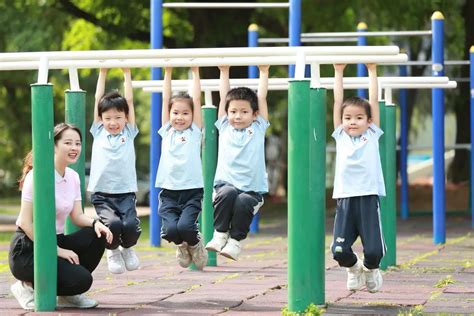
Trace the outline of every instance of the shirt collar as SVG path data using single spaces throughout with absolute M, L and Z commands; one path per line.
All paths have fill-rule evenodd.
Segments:
M 59 184 L 59 183 L 63 182 L 67 182 L 66 178 L 61 176 L 55 168 L 55 183 Z M 65 170 L 65 174 L 66 176 L 67 169 Z

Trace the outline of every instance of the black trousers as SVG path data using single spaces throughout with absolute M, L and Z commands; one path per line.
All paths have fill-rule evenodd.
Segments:
M 72 250 L 78 255 L 80 264 L 73 264 L 65 259 L 57 257 L 57 295 L 62 296 L 67 296 L 81 294 L 89 290 L 92 284 L 93 279 L 91 274 L 95 269 L 99 263 L 104 252 L 106 241 L 104 235 L 99 239 L 93 229 L 88 227 L 69 235 L 65 235 L 61 234 L 57 235 L 57 245 L 62 248 Z M 19 280 L 33 283 L 34 287 L 34 268 L 33 243 L 21 229 L 18 229 L 13 236 L 10 246 L 9 255 L 9 263 L 10 269 L 15 278 Z
M 109 228 L 113 235 L 113 240 L 111 244 L 106 245 L 106 249 L 115 249 L 119 246 L 126 248 L 134 246 L 137 242 L 141 234 L 140 221 L 137 216 L 136 207 L 136 197 L 135 193 L 111 194 L 96 192 L 91 195 L 91 201 L 95 208 L 96 212 L 99 216 L 104 224 Z
M 215 194 L 213 203 L 214 209 L 214 228 L 219 232 L 229 232 L 231 238 L 239 241 L 246 238 L 254 215 L 258 212 L 259 208 L 263 205 L 264 200 L 262 195 L 254 191 L 245 192 L 238 189 L 232 185 L 228 184 L 222 184 L 214 187 Z
M 161 189 L 159 196 L 159 214 L 162 220 L 161 237 L 176 244 L 180 244 L 184 241 L 191 245 L 195 245 L 199 242 L 198 235 L 198 217 L 202 209 L 203 189 L 198 187 L 197 189 L 181 190 L 175 190 Z
M 386 247 L 383 236 L 380 217 L 379 198 L 376 194 L 375 195 L 361 196 L 337 199 L 336 215 L 334 223 L 334 234 L 331 249 L 334 258 L 342 267 L 351 267 L 356 263 L 357 258 L 351 247 L 359 235 L 363 246 L 364 260 L 364 266 L 369 269 L 379 268 L 380 262 L 386 251 Z

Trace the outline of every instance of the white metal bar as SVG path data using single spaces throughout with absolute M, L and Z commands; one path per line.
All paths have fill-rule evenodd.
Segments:
M 353 37 L 329 37 L 327 38 L 301 38 L 301 42 L 304 43 L 320 43 L 341 42 L 358 42 L 357 38 Z M 281 43 L 285 43 L 285 44 L 289 43 L 289 39 L 287 38 L 259 38 L 257 43 L 268 44 Z
M 358 37 L 363 36 L 367 37 L 382 36 L 432 36 L 432 30 L 421 30 L 419 31 L 385 31 L 363 32 L 326 32 L 306 33 L 302 33 L 301 36 L 303 38 L 315 38 L 336 37 Z
M 445 76 L 443 77 L 436 77 L 432 76 L 428 77 L 414 77 L 409 76 L 405 77 L 379 77 L 378 79 L 380 84 L 401 83 L 409 84 L 420 83 L 449 83 L 449 78 Z M 131 82 L 134 88 L 153 87 L 161 87 L 163 82 L 162 80 L 142 80 L 140 81 L 136 80 Z M 258 85 L 258 79 L 249 78 L 251 79 L 230 79 L 230 84 L 235 86 Z M 368 77 L 347 77 L 343 78 L 343 85 L 352 84 L 368 84 L 369 80 Z M 279 85 L 286 84 L 293 78 L 269 78 L 269 85 Z M 201 86 L 214 86 L 219 84 L 219 79 L 201 79 Z M 172 80 L 172 86 L 188 86 L 191 81 L 187 79 L 185 80 Z M 320 82 L 324 84 L 334 84 L 334 77 L 329 77 L 327 78 L 320 78 Z
M 417 66 L 430 66 L 432 65 L 432 61 L 410 61 L 400 64 L 395 64 L 393 65 L 398 65 Z M 446 66 L 467 65 L 470 65 L 470 61 L 468 60 L 454 60 L 450 61 L 445 61 L 444 64 Z
M 289 2 L 264 3 L 255 3 L 249 2 L 245 3 L 241 2 L 242 3 L 228 2 L 219 3 L 207 2 L 177 2 L 175 3 L 164 3 L 161 5 L 165 8 L 175 8 L 198 9 L 223 9 L 234 8 L 243 9 L 266 8 L 289 8 Z
M 320 66 L 319 64 L 315 63 L 311 63 L 311 78 L 310 87 L 313 88 L 319 88 L 321 85 Z
M 77 68 L 71 67 L 69 69 L 70 91 L 81 91 L 79 84 L 79 80 Z
M 392 100 L 392 88 L 386 88 L 385 91 L 385 98 L 386 106 L 393 106 L 395 105 Z
M 210 67 L 222 65 L 237 66 L 260 65 L 264 64 L 269 65 L 286 65 L 293 64 L 297 61 L 295 56 L 281 56 L 277 57 L 233 57 L 211 58 L 178 58 L 156 59 L 106 60 L 53 60 L 49 62 L 49 69 L 66 69 L 73 67 L 78 69 L 99 68 L 138 68 L 161 67 L 192 67 L 196 66 L 205 67 Z M 363 63 L 375 63 L 379 64 L 386 63 L 402 62 L 408 59 L 407 54 L 399 54 L 394 56 L 386 55 L 346 55 L 324 56 L 307 56 L 306 61 L 310 63 L 315 62 L 322 64 L 344 63 L 348 64 Z M 40 64 L 36 61 L 29 61 L 27 62 L 0 62 L 0 71 L 13 70 L 37 70 Z
M 216 48 L 171 49 L 119 50 L 74 51 L 27 52 L 5 53 L 0 53 L 0 62 L 15 61 L 38 61 L 40 57 L 45 56 L 50 60 L 98 60 L 121 59 L 125 60 L 136 59 L 159 58 L 191 58 L 214 57 L 256 57 L 279 56 L 295 56 L 299 50 L 303 50 L 307 56 L 318 55 L 396 55 L 400 52 L 398 46 L 305 46 L 301 47 L 254 47 L 250 48 L 240 47 Z
M 42 57 L 39 62 L 39 66 L 37 67 L 38 71 L 38 75 L 37 82 L 39 84 L 47 84 L 48 82 L 48 76 L 49 66 L 49 62 L 47 57 Z
M 207 90 L 204 90 L 205 101 L 205 105 L 211 105 L 213 104 L 212 99 L 212 90 L 205 89 Z
M 446 83 L 428 83 L 424 84 L 416 83 L 388 83 L 381 87 L 381 89 L 431 89 L 436 88 L 449 89 L 453 89 L 457 87 L 456 82 L 450 81 Z M 345 84 L 344 89 L 348 90 L 363 89 L 367 89 L 370 85 L 367 83 L 354 83 L 350 84 Z M 275 84 L 269 84 L 268 89 L 271 90 L 278 90 L 283 91 L 288 89 L 288 84 L 277 83 Z M 162 86 L 154 86 L 152 87 L 142 87 L 143 91 L 148 92 L 162 92 Z M 202 86 L 203 90 L 215 91 L 219 91 L 219 85 L 217 84 L 208 85 Z M 173 86 L 173 91 L 187 91 L 187 86 L 177 85 L 179 86 Z M 320 87 L 332 90 L 334 86 L 333 83 L 321 83 Z M 251 84 L 244 85 L 252 89 L 258 89 L 258 84 L 251 83 Z M 230 87 L 232 88 L 237 87 L 242 85 L 231 84 Z M 309 80 L 309 78 L 305 78 L 304 80 Z
M 305 74 L 306 58 L 304 51 L 300 51 L 297 53 L 296 60 L 295 72 L 294 76 L 296 80 L 297 79 L 300 80 L 305 78 Z

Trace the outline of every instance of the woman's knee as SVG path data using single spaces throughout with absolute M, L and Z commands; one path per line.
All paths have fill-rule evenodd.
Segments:
M 63 273 L 68 275 L 62 275 L 58 273 L 58 282 L 57 287 L 58 295 L 63 296 L 68 296 L 80 294 L 87 292 L 91 288 L 93 281 L 92 275 L 87 269 L 80 265 L 76 265 L 68 273 Z

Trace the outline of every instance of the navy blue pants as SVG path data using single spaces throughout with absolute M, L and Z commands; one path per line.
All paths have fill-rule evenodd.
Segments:
M 369 269 L 379 268 L 380 262 L 386 251 L 386 247 L 383 236 L 380 217 L 379 198 L 376 194 L 375 195 L 361 196 L 337 199 L 336 214 L 334 225 L 334 234 L 331 249 L 334 259 L 343 267 L 351 267 L 356 263 L 357 258 L 351 247 L 359 235 L 363 246 L 364 260 L 364 266 Z
M 89 290 L 93 282 L 92 273 L 100 262 L 105 249 L 106 240 L 104 236 L 98 239 L 96 234 L 92 228 L 88 227 L 68 235 L 61 234 L 57 235 L 57 245 L 62 248 L 74 251 L 79 257 L 79 264 L 72 264 L 68 260 L 57 257 L 57 295 L 64 296 L 70 296 L 84 293 Z M 34 268 L 33 243 L 23 231 L 19 228 L 12 237 L 9 253 L 9 263 L 10 269 L 14 277 L 19 280 L 32 283 L 34 288 Z
M 97 192 L 91 195 L 91 201 L 95 208 L 97 214 L 105 225 L 109 228 L 113 235 L 113 240 L 111 244 L 106 245 L 106 249 L 115 249 L 119 246 L 126 248 L 134 246 L 137 242 L 141 233 L 140 222 L 137 216 L 136 207 L 136 193 L 112 194 Z
M 162 238 L 177 245 L 186 242 L 191 246 L 195 245 L 199 242 L 198 233 L 198 217 L 202 209 L 203 189 L 198 187 L 197 189 L 179 190 L 174 190 L 162 189 L 159 194 L 159 214 L 162 220 L 161 235 Z
M 259 208 L 263 205 L 264 201 L 262 195 L 256 192 L 250 191 L 246 192 L 238 189 L 232 185 L 228 184 L 221 184 L 214 187 L 215 194 L 213 203 L 214 209 L 214 227 L 217 232 L 229 232 L 230 237 L 239 241 L 246 238 L 254 215 L 258 212 Z

